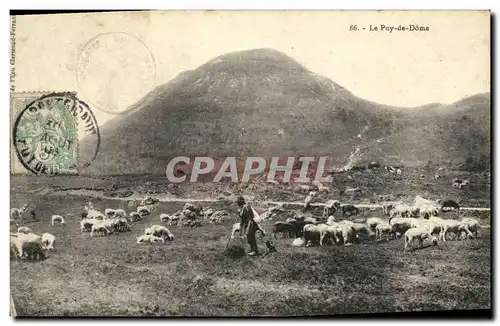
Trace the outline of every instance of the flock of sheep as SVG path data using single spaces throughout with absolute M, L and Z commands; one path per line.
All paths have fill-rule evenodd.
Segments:
M 318 183 L 313 185 L 318 191 L 310 191 L 303 204 L 302 212 L 284 211 L 280 206 L 272 207 L 262 214 L 254 213 L 256 222 L 273 219 L 284 213 L 289 217 L 284 221 L 278 221 L 273 224 L 271 234 L 275 239 L 279 233 L 295 238 L 293 246 L 309 246 L 316 244 L 322 246 L 328 243 L 350 245 L 359 240 L 361 235 L 378 240 L 387 240 L 403 236 L 405 241 L 403 250 L 407 250 L 416 239 L 422 247 L 424 239 L 430 239 L 434 245 L 441 241 L 446 241 L 446 234 L 453 233 L 460 239 L 464 234 L 468 237 L 477 237 L 479 222 L 472 218 L 465 218 L 460 221 L 438 217 L 449 210 L 461 208 L 454 200 L 434 201 L 416 196 L 413 205 L 408 205 L 400 201 L 390 201 L 382 203 L 382 212 L 388 217 L 371 217 L 362 222 L 345 219 L 337 221 L 334 215 L 338 210 L 342 217 L 359 215 L 360 208 L 349 204 L 342 204 L 337 200 L 331 200 L 326 203 L 321 217 L 305 216 L 319 192 L 330 192 L 329 188 Z M 124 209 L 105 208 L 104 213 L 94 208 L 91 201 L 84 206 L 85 211 L 81 214 L 80 227 L 81 232 L 90 232 L 90 236 L 100 235 L 104 236 L 116 233 L 131 231 L 133 222 L 141 221 L 146 216 L 150 215 L 158 202 L 155 198 L 146 198 L 128 216 Z M 43 259 L 47 251 L 54 249 L 55 236 L 45 232 L 41 236 L 34 233 L 27 226 L 20 226 L 16 233 L 11 233 L 11 249 L 17 258 Z M 190 227 L 200 227 L 202 222 L 223 223 L 231 218 L 225 210 L 219 211 L 187 203 L 184 208 L 173 214 L 159 214 L 160 223 Z M 174 240 L 174 235 L 163 225 L 152 225 L 137 239 L 137 243 L 161 243 Z M 17 222 L 28 209 L 28 204 L 19 209 L 11 208 L 11 224 L 19 226 Z M 56 224 L 65 225 L 67 219 L 75 216 L 71 213 L 64 215 L 53 215 L 51 219 L 52 227 Z M 453 186 L 461 188 L 469 182 L 466 180 L 453 179 Z M 240 231 L 240 223 L 233 223 L 231 239 Z M 348 188 L 344 192 L 355 194 L 360 188 Z M 264 229 L 259 225 L 260 232 L 265 235 Z M 31 215 L 35 220 L 35 212 L 31 209 Z M 135 206 L 134 202 L 129 202 L 129 207 Z
M 146 216 L 150 215 L 159 201 L 150 197 L 141 202 L 139 206 L 127 215 L 124 209 L 105 208 L 104 213 L 94 208 L 92 201 L 84 205 L 84 211 L 81 215 L 80 226 L 80 232 L 89 232 L 91 237 L 98 236 L 105 236 L 122 232 L 129 232 L 132 228 L 132 223 L 143 220 Z M 15 233 L 11 233 L 11 252 L 18 259 L 40 260 L 45 258 L 46 252 L 54 249 L 55 236 L 49 233 L 45 233 L 41 236 L 35 234 L 29 227 L 20 226 Z M 224 223 L 230 217 L 226 211 L 215 211 L 210 208 L 205 208 L 188 203 L 182 209 L 171 215 L 165 214 L 159 214 L 160 223 L 189 227 L 202 226 L 202 220 L 216 224 Z M 174 240 L 174 236 L 167 227 L 160 225 L 153 225 L 145 229 L 145 233 L 137 238 L 137 243 L 163 243 Z M 11 225 L 19 226 L 17 221 L 22 221 L 22 216 L 28 209 L 28 205 L 24 205 L 22 208 L 11 208 Z M 66 219 L 74 217 L 72 213 L 64 215 L 52 215 L 51 221 L 52 227 L 57 224 L 66 225 Z M 32 209 L 33 220 L 36 215 Z M 133 206 L 134 202 L 129 202 L 129 206 Z
M 382 203 L 382 211 L 389 218 L 371 217 L 362 223 L 345 219 L 338 222 L 333 214 L 337 211 L 341 211 L 343 217 L 347 215 L 358 215 L 360 209 L 353 205 L 343 205 L 337 200 L 331 200 L 325 205 L 322 217 L 316 218 L 311 216 L 307 217 L 303 214 L 297 212 L 285 221 L 274 222 L 272 234 L 275 238 L 280 233 L 295 238 L 292 244 L 294 246 L 310 246 L 315 243 L 321 246 L 327 243 L 350 245 L 359 240 L 361 235 L 379 240 L 383 239 L 387 240 L 403 236 L 405 240 L 403 251 L 409 249 L 413 241 L 417 240 L 422 248 L 424 239 L 430 239 L 435 246 L 440 241 L 446 242 L 447 234 L 454 233 L 458 239 L 465 235 L 471 238 L 477 237 L 480 222 L 473 218 L 465 218 L 460 221 L 452 219 L 445 219 L 438 216 L 452 209 L 459 209 L 459 205 L 451 199 L 437 202 L 416 196 L 413 205 L 408 205 L 400 201 Z M 315 195 L 313 191 L 306 198 L 303 211 L 306 211 Z M 265 217 L 270 214 L 277 214 L 280 208 L 273 208 L 262 215 Z M 232 238 L 240 227 L 236 223 L 233 227 Z

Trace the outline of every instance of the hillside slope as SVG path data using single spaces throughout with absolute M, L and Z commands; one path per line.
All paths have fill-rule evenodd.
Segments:
M 215 158 L 230 156 L 330 156 L 333 164 L 338 167 L 367 160 L 380 159 L 388 163 L 419 165 L 428 161 L 460 164 L 471 155 L 490 154 L 489 94 L 468 98 L 449 106 L 434 104 L 418 108 L 398 108 L 374 103 L 357 97 L 336 83 L 310 71 L 283 53 L 269 49 L 257 49 L 221 55 L 194 70 L 183 72 L 170 82 L 155 89 L 135 105 L 130 113 L 116 118 L 101 127 L 101 149 L 94 163 L 82 172 L 90 174 L 164 174 L 167 162 L 174 156 L 209 156 Z M 85 141 L 81 146 L 85 152 Z

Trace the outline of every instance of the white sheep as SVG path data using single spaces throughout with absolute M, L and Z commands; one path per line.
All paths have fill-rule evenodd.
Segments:
M 55 222 L 59 222 L 61 225 L 65 225 L 65 220 L 63 216 L 59 215 L 52 215 L 51 219 L 52 225 L 53 227 L 55 224 Z M 69 213 L 65 215 L 66 218 L 71 217 L 74 215 L 70 213 Z
M 26 211 L 27 210 L 29 205 L 27 203 L 20 208 L 11 208 L 11 219 L 18 219 L 22 220 L 22 216 Z
M 419 247 L 422 248 L 423 246 L 423 240 L 427 238 L 428 238 L 432 241 L 433 245 L 437 245 L 438 239 L 430 234 L 427 228 L 409 228 L 404 234 L 405 242 L 404 246 L 403 251 L 406 251 L 409 247 L 411 250 L 411 245 L 412 241 L 416 239 L 419 243 Z
M 148 235 L 152 235 L 161 237 L 167 240 L 173 241 L 174 237 L 172 233 L 166 227 L 159 225 L 154 225 L 150 227 L 145 229 L 145 234 Z
M 403 202 L 399 201 L 387 201 L 389 202 L 384 202 L 382 203 L 383 213 L 388 215 L 390 212 L 396 205 L 403 204 Z
M 319 241 L 320 240 L 321 230 L 322 226 L 319 225 L 307 224 L 303 227 L 303 232 L 304 244 L 306 247 L 310 244 L 309 243 L 317 240 Z
M 40 236 L 30 232 L 31 233 L 23 233 L 11 234 L 11 246 L 14 247 L 17 254 L 20 259 L 24 258 L 25 256 L 29 259 L 44 259 L 45 255 L 43 247 L 41 238 Z
M 327 220 L 326 224 L 328 225 L 332 225 L 336 224 L 336 220 L 334 216 L 332 215 L 330 215 Z
M 342 229 L 341 229 L 339 224 L 335 223 L 330 225 L 322 224 L 318 225 L 320 229 L 320 246 L 323 246 L 325 238 L 330 239 L 335 241 L 335 243 L 339 243 L 342 236 Z
M 104 212 L 104 213 L 108 218 L 110 217 L 114 217 L 116 212 L 115 209 L 107 208 L 106 208 Z
M 479 221 L 476 219 L 472 218 L 468 218 L 466 217 L 461 220 L 462 223 L 466 223 L 468 227 L 469 230 L 473 233 L 475 237 L 477 237 L 479 226 Z
M 87 213 L 87 218 L 89 219 L 93 219 L 102 220 L 106 219 L 106 215 L 93 208 L 93 206 L 91 202 L 89 202 L 88 205 L 86 205 L 84 206 L 85 210 Z
M 439 208 L 437 205 L 431 204 L 424 204 L 420 206 L 420 210 L 419 211 L 420 217 L 424 218 L 428 218 L 431 216 L 435 216 L 439 215 Z
M 351 225 L 347 224 L 339 224 L 339 227 L 342 233 L 342 236 L 344 245 L 348 246 L 352 245 L 353 240 L 354 240 L 357 235 L 355 230 Z
M 142 205 L 137 207 L 136 212 L 143 216 L 151 214 L 152 207 L 151 206 L 153 205 Z
M 137 243 L 151 243 L 160 242 L 164 243 L 164 238 L 160 237 L 157 237 L 153 235 L 149 234 L 150 235 L 142 235 L 137 238 Z
M 401 217 L 409 217 L 410 215 L 410 211 L 411 211 L 409 206 L 405 204 L 397 204 L 390 212 L 390 217 L 392 217 L 395 215 Z
M 442 237 L 441 237 L 444 242 L 446 242 L 446 234 L 447 232 L 451 232 L 455 233 L 458 237 L 462 232 L 466 232 L 470 237 L 474 237 L 473 233 L 469 230 L 467 222 L 463 222 L 455 220 L 443 220 L 442 225 L 443 229 L 442 233 Z
M 368 226 L 372 232 L 375 232 L 375 230 L 378 224 L 384 223 L 384 220 L 380 219 L 382 218 L 375 217 L 371 217 L 366 220 L 367 227 Z
M 45 249 L 50 250 L 54 250 L 55 236 L 49 233 L 43 233 L 41 237 L 42 244 L 44 248 Z
M 169 222 L 170 220 L 170 216 L 167 214 L 163 213 L 161 214 L 160 215 L 160 222 Z
M 386 222 L 381 222 L 375 226 L 375 229 L 376 239 L 383 239 L 381 238 L 385 235 L 391 235 L 393 231 L 393 227 L 389 224 Z
M 91 219 L 85 218 L 80 221 L 80 228 L 81 232 L 90 232 L 94 224 L 101 222 L 102 221 L 95 219 Z
M 90 236 L 93 237 L 94 235 L 94 233 L 107 235 L 111 233 L 111 232 L 106 225 L 106 223 L 104 222 L 100 222 L 92 225 L 91 229 L 91 233 Z

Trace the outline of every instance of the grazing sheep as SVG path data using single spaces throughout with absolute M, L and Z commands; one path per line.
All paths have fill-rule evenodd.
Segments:
M 342 238 L 344 245 L 348 246 L 352 245 L 353 242 L 357 235 L 355 229 L 350 225 L 345 223 L 343 224 L 339 224 L 339 227 L 342 233 Z
M 131 231 L 131 226 L 128 221 L 127 218 L 123 217 L 119 217 L 121 218 L 116 219 L 113 224 L 114 230 L 118 232 L 126 232 Z
M 360 210 L 359 209 L 359 208 L 353 205 L 349 204 L 344 204 L 346 205 L 341 205 L 342 218 L 343 217 L 344 217 L 346 213 L 349 213 L 349 216 L 356 215 L 358 215 Z
M 65 225 L 65 220 L 63 216 L 59 215 L 52 215 L 51 219 L 52 225 L 53 227 L 55 224 L 55 222 L 59 222 L 61 225 Z M 64 216 L 69 217 L 73 216 L 73 214 L 69 213 Z
M 384 214 L 389 215 L 391 211 L 396 205 L 403 204 L 401 201 L 391 201 L 387 202 L 383 202 L 382 204 L 383 212 Z
M 375 236 L 375 234 L 369 227 L 369 226 L 363 223 L 358 223 L 347 220 L 344 220 L 340 222 L 342 223 L 351 226 L 355 231 L 356 239 L 359 239 L 359 235 L 365 235 L 371 237 Z
M 151 212 L 150 208 L 147 206 L 138 206 L 136 210 L 136 211 L 141 217 L 144 216 L 149 215 Z
M 160 222 L 169 222 L 170 220 L 170 216 L 167 214 L 162 213 L 161 215 L 160 213 Z
M 30 260 L 43 259 L 45 258 L 45 254 L 43 249 L 41 237 L 33 233 L 18 233 L 16 234 L 11 234 L 10 238 L 14 245 L 13 246 L 18 255 L 20 259 L 26 258 Z
M 414 206 L 409 206 L 410 210 L 410 216 L 414 217 L 418 217 L 420 212 L 420 207 L 413 205 Z
M 478 234 L 479 225 L 479 221 L 473 218 L 464 218 L 460 221 L 463 223 L 467 224 L 468 229 L 473 233 L 476 238 Z
M 153 225 L 145 230 L 145 234 L 148 235 L 153 235 L 159 237 L 161 237 L 166 240 L 173 241 L 174 241 L 174 236 L 169 230 L 169 229 L 163 226 L 159 225 Z
M 29 227 L 21 226 L 23 227 L 19 227 L 17 231 L 19 233 L 23 233 L 25 234 L 32 233 L 32 231 Z
M 394 232 L 396 236 L 404 234 L 407 230 L 411 228 L 411 218 L 397 217 L 389 219 L 389 223 L 393 229 L 393 233 Z
M 366 220 L 367 227 L 368 226 L 372 232 L 375 232 L 377 225 L 380 224 L 384 223 L 384 219 L 383 221 L 381 218 L 375 217 L 371 217 Z
M 425 205 L 420 206 L 420 217 L 427 219 L 431 216 L 438 216 L 439 214 L 439 209 L 437 206 L 428 204 L 423 204 Z
M 91 232 L 92 226 L 97 223 L 101 222 L 100 220 L 92 219 L 85 218 L 80 221 L 80 228 L 81 232 Z
M 142 235 L 137 238 L 137 243 L 160 243 L 158 242 L 164 243 L 165 241 L 163 237 L 157 237 L 153 235 L 149 234 L 150 235 Z
M 41 237 L 42 244 L 44 249 L 49 250 L 54 250 L 55 236 L 49 233 L 43 233 Z
M 22 216 L 26 211 L 27 210 L 29 205 L 27 203 L 20 208 L 11 208 L 11 219 L 20 219 L 22 222 Z
M 385 235 L 390 236 L 393 234 L 393 227 L 389 224 L 386 222 L 382 222 L 378 224 L 377 224 L 375 228 L 375 231 L 376 239 L 383 239 L 381 238 Z
M 137 212 L 130 212 L 129 217 L 131 222 L 134 222 L 142 220 L 142 216 Z
M 326 204 L 323 211 L 323 215 L 321 216 L 329 216 L 334 214 L 336 210 L 340 208 L 341 206 L 341 204 L 339 200 L 329 200 Z
M 102 235 L 109 235 L 111 232 L 106 225 L 108 223 L 101 221 L 97 223 L 94 223 L 91 227 L 91 232 L 90 236 L 93 237 L 95 232 L 96 233 Z
M 276 222 L 273 226 L 272 232 L 271 233 L 274 238 L 277 238 L 277 234 L 281 233 L 284 238 L 288 233 L 288 235 L 291 239 L 294 235 L 295 231 L 294 225 L 290 223 L 282 222 Z
M 457 237 L 463 232 L 467 233 L 470 237 L 474 237 L 473 233 L 469 230 L 467 222 L 463 222 L 455 220 L 443 220 L 442 224 L 443 230 L 441 234 L 441 238 L 445 243 L 446 241 L 446 234 L 447 232 L 451 232 L 455 233 Z
M 303 233 L 304 243 L 305 247 L 308 247 L 310 243 L 317 242 L 318 244 L 320 240 L 321 230 L 322 226 L 318 225 L 306 224 L 303 229 Z
M 428 230 L 425 228 L 412 228 L 407 230 L 404 234 L 405 242 L 404 246 L 403 251 L 407 251 L 409 247 L 411 251 L 411 245 L 412 241 L 416 239 L 419 243 L 419 247 L 422 248 L 423 246 L 423 240 L 427 238 L 428 238 L 432 241 L 433 245 L 437 245 L 438 239 L 430 234 Z
M 330 225 L 326 225 L 322 224 L 318 225 L 320 228 L 320 246 L 323 246 L 325 238 L 328 240 L 332 240 L 336 243 L 334 244 L 340 243 L 340 240 L 342 236 L 342 231 L 339 225 L 335 223 L 336 224 Z
M 409 217 L 411 213 L 411 210 L 409 206 L 405 204 L 397 204 L 390 212 L 390 217 L 392 218 L 393 216 L 404 217 Z

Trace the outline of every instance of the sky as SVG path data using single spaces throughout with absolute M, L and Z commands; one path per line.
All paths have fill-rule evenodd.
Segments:
M 187 12 L 183 11 L 159 12 L 140 12 L 22 16 L 15 18 L 15 92 L 50 91 L 76 91 L 79 97 L 90 103 L 99 124 L 103 124 L 156 86 L 166 83 L 182 71 L 193 69 L 224 53 L 259 48 L 273 48 L 288 55 L 312 71 L 329 78 L 360 97 L 383 104 L 408 107 L 437 102 L 451 103 L 470 95 L 490 91 L 490 18 L 488 12 L 471 11 L 383 12 L 365 11 L 349 12 L 327 11 L 251 12 L 207 11 Z M 369 31 L 371 26 L 380 28 L 382 24 L 389 26 L 407 26 L 411 24 L 429 27 L 429 31 Z M 125 33 L 130 36 L 126 41 L 102 38 L 96 47 L 92 40 L 101 33 Z M 115 114 L 103 109 L 103 103 L 117 107 Z M 358 31 L 349 30 L 354 24 Z

